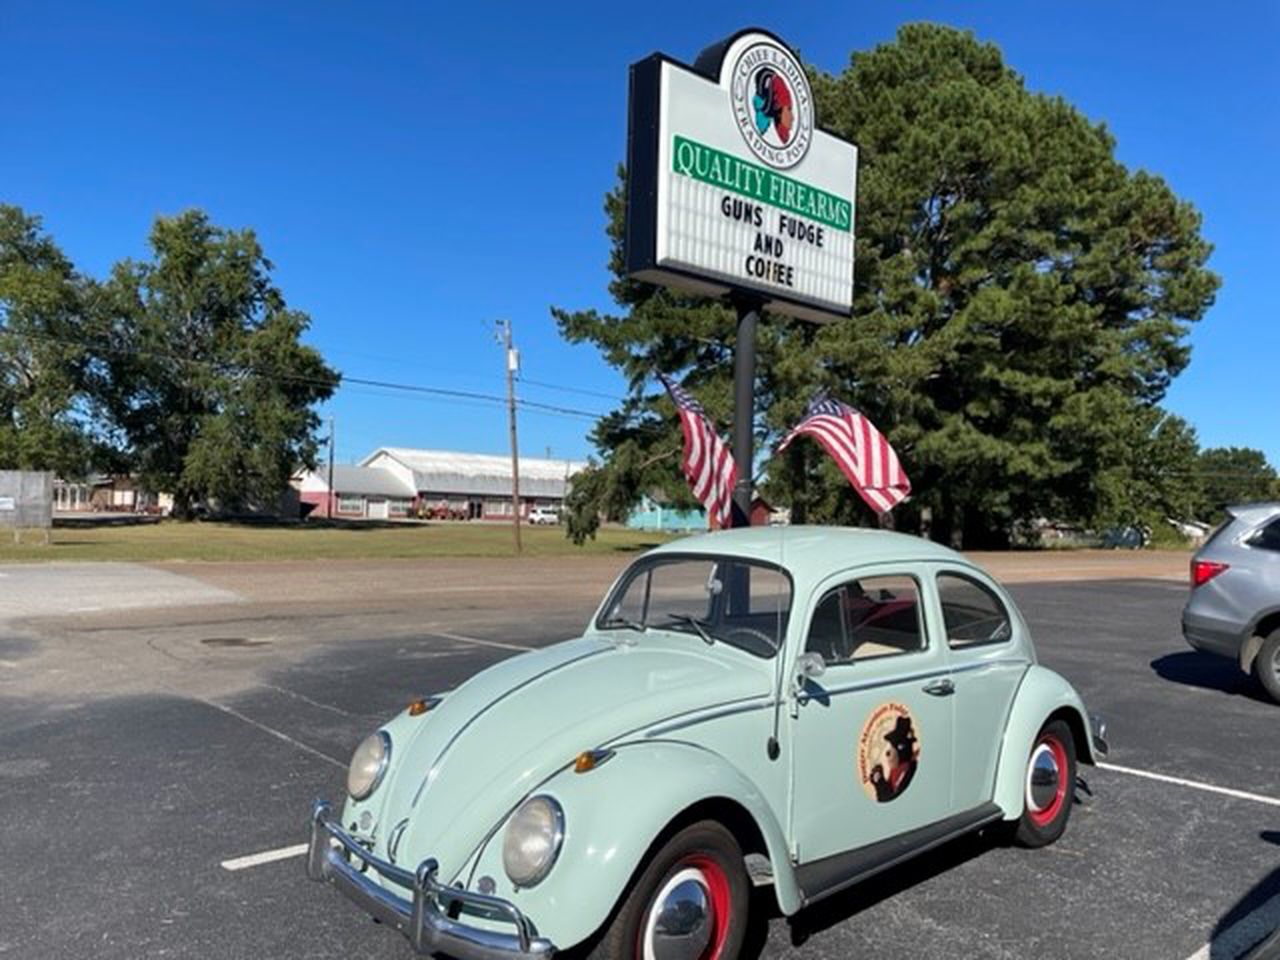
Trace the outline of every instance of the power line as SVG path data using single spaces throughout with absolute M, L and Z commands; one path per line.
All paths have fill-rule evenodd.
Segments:
M 626 398 L 617 395 L 580 388 L 566 386 L 528 379 L 522 376 L 518 378 L 518 382 L 532 386 L 555 390 L 562 392 L 600 398 L 618 402 L 623 402 Z
M 0 328 L 0 335 L 59 343 L 85 350 L 129 356 L 150 357 L 217 370 L 221 372 L 242 373 L 264 379 L 318 386 L 329 386 L 336 390 L 345 383 L 438 397 L 444 399 L 478 401 L 502 405 L 508 403 L 505 397 L 494 394 L 352 376 L 340 373 L 336 379 L 304 376 L 248 364 L 213 361 L 181 356 L 164 351 L 96 343 L 27 331 L 15 331 L 9 328 Z M 605 415 L 596 412 L 517 398 L 516 403 L 524 408 L 554 415 L 589 419 L 594 422 Z

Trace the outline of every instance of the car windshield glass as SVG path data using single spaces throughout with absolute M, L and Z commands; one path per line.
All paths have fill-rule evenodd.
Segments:
M 658 629 L 686 633 L 714 645 L 721 642 L 767 659 L 775 655 L 785 633 L 791 605 L 791 585 L 789 577 L 777 567 L 736 558 L 718 557 L 657 557 L 636 562 L 614 591 L 596 625 L 601 629 Z

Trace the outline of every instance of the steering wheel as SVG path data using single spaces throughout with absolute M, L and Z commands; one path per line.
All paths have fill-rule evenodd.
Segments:
M 722 637 L 726 642 L 729 642 L 729 637 L 735 634 L 744 634 L 758 640 L 771 650 L 777 649 L 773 638 L 761 631 L 751 627 L 741 626 L 737 626 L 723 630 Z

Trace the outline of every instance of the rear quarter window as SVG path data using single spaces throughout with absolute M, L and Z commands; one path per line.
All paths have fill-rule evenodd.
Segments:
M 1256 532 L 1246 541 L 1249 546 L 1270 551 L 1280 552 L 1280 518 L 1275 518 Z
M 949 644 L 953 650 L 1008 641 L 1013 636 L 1011 616 L 1002 601 L 986 586 L 967 576 L 953 573 L 940 573 L 936 582 Z

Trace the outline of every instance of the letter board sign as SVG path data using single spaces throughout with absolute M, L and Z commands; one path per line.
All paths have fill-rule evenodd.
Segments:
M 817 127 L 812 92 L 799 59 L 780 39 L 762 30 L 743 31 L 703 51 L 692 68 L 656 54 L 631 66 L 625 249 L 627 273 L 639 279 L 713 296 L 739 292 L 761 298 L 767 310 L 819 322 L 850 316 L 852 304 L 857 146 Z

